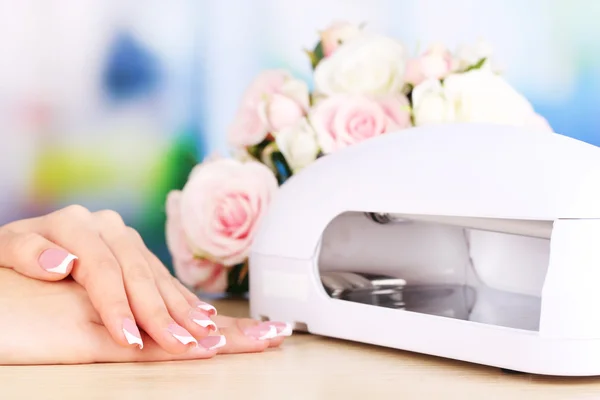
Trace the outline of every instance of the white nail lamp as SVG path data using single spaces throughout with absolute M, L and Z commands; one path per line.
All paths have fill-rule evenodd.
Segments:
M 449 124 L 408 129 L 369 140 L 321 158 L 286 182 L 280 189 L 258 231 L 250 258 L 250 300 L 252 317 L 293 322 L 296 329 L 320 335 L 390 347 L 530 373 L 572 376 L 600 375 L 600 148 L 565 136 L 523 128 L 482 124 Z

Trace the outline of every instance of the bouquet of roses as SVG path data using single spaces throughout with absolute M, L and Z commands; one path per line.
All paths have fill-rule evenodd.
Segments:
M 198 291 L 223 293 L 230 292 L 245 293 L 248 289 L 247 259 L 257 225 L 269 206 L 270 200 L 281 184 L 318 158 L 364 140 L 414 126 L 455 122 L 483 122 L 516 125 L 552 131 L 546 120 L 535 112 L 530 102 L 503 78 L 494 64 L 489 46 L 483 43 L 463 47 L 454 52 L 437 43 L 410 57 L 404 45 L 394 38 L 366 31 L 364 27 L 346 22 L 335 22 L 320 33 L 320 39 L 314 49 L 307 52 L 313 71 L 313 88 L 287 71 L 280 69 L 263 71 L 247 88 L 228 134 L 233 157 L 210 157 L 195 167 L 182 191 L 172 191 L 167 198 L 167 243 L 173 259 L 175 273 L 182 282 Z

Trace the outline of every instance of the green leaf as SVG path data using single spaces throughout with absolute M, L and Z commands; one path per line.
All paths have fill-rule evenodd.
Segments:
M 487 59 L 486 57 L 483 57 L 476 63 L 468 67 L 463 71 L 466 72 L 473 70 L 480 69 L 483 65 Z
M 257 160 L 260 161 L 262 160 L 262 154 L 264 150 L 272 141 L 268 139 L 264 139 L 262 142 L 256 145 L 247 147 L 247 150 L 250 155 Z
M 321 41 L 320 40 L 312 51 L 307 50 L 304 52 L 306 52 L 310 59 L 311 65 L 313 69 L 314 70 L 318 64 L 324 57 L 323 49 Z
M 308 55 L 311 66 L 314 69 L 316 65 L 318 62 L 317 58 L 314 52 L 309 50 L 306 50 L 305 48 L 304 52 Z

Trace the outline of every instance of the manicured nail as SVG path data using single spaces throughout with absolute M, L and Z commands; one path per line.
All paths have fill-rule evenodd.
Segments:
M 170 334 L 183 344 L 187 345 L 188 344 L 194 344 L 196 347 L 198 343 L 196 340 L 187 330 L 180 326 L 174 323 L 173 323 L 168 326 L 168 330 Z
M 204 312 L 200 311 L 192 310 L 190 315 L 193 322 L 201 326 L 201 327 L 209 329 L 214 331 L 218 330 L 216 325 Z
M 293 329 L 292 324 L 288 323 L 282 322 L 267 321 L 260 325 L 267 326 L 271 326 L 275 327 L 277 332 L 276 336 L 291 336 L 293 332 Z
M 226 339 L 224 335 L 219 335 L 221 336 L 209 336 L 204 338 L 200 340 L 200 345 L 208 350 L 213 350 L 222 347 L 226 345 Z
M 264 340 L 273 338 L 277 336 L 277 330 L 275 326 L 268 326 L 261 324 L 245 329 L 244 335 L 252 338 L 260 340 Z
M 217 315 L 217 311 L 215 307 L 207 303 L 200 301 L 199 301 L 196 303 L 196 307 L 206 312 L 210 315 L 212 316 Z
M 60 249 L 53 249 L 46 249 L 40 256 L 38 260 L 39 264 L 45 271 L 62 274 L 66 273 L 69 265 L 73 260 L 78 258 L 64 250 Z
M 133 320 L 127 318 L 123 320 L 122 330 L 128 343 L 131 344 L 137 344 L 141 350 L 143 348 L 143 344 L 140 332 Z

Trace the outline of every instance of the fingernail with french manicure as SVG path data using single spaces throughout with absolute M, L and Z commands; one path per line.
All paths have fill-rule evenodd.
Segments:
M 173 323 L 168 326 L 168 330 L 170 334 L 184 345 L 190 344 L 194 344 L 194 346 L 197 346 L 197 341 L 187 330 L 180 326 Z
M 244 331 L 244 334 L 249 337 L 259 340 L 264 340 L 273 338 L 277 336 L 277 330 L 275 326 L 268 326 L 260 324 L 249 328 Z
M 209 336 L 204 338 L 199 341 L 200 345 L 208 350 L 213 350 L 222 347 L 226 345 L 226 340 L 225 336 L 221 335 L 219 336 Z
M 122 330 L 126 338 L 126 339 L 129 344 L 136 344 L 141 349 L 143 348 L 143 344 L 140 332 L 133 320 L 126 318 L 123 322 Z
M 275 328 L 276 330 L 276 336 L 291 336 L 293 332 L 293 329 L 292 324 L 283 322 L 277 322 L 269 321 L 262 324 L 260 325 L 265 326 L 270 326 Z
M 60 249 L 46 249 L 40 256 L 38 260 L 39 264 L 45 271 L 62 274 L 66 273 L 70 263 L 78 258 L 64 250 Z
M 196 304 L 196 306 L 197 308 L 206 312 L 210 315 L 212 316 L 217 315 L 217 311 L 215 307 L 207 303 L 200 301 L 199 300 Z
M 191 313 L 191 318 L 193 322 L 204 328 L 215 331 L 217 330 L 217 326 L 216 325 L 204 312 L 193 310 Z

